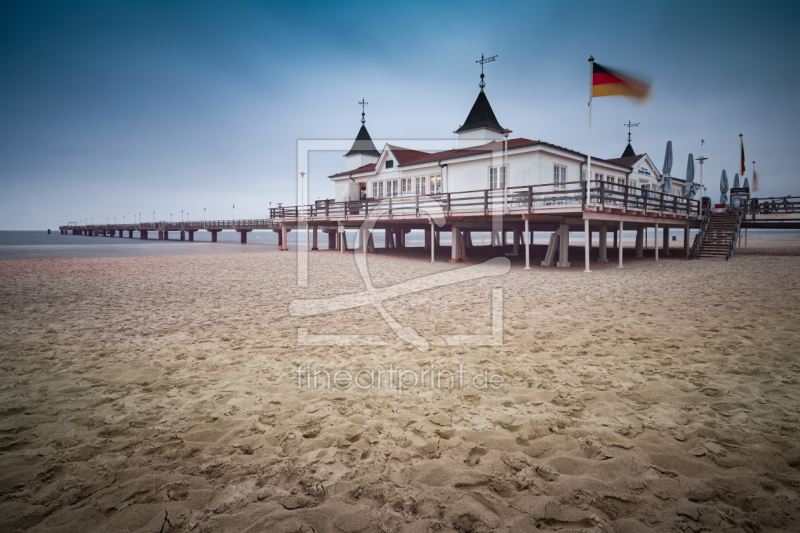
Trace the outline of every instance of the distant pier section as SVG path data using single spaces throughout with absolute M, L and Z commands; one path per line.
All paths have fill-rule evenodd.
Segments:
M 131 238 L 136 234 L 137 238 L 145 240 L 151 238 L 161 240 L 170 240 L 170 233 L 176 236 L 175 240 L 192 242 L 196 231 L 206 231 L 211 233 L 211 242 L 217 242 L 218 233 L 224 230 L 232 230 L 240 233 L 240 242 L 246 245 L 248 233 L 254 230 L 274 230 L 281 237 L 279 224 L 269 219 L 246 219 L 242 220 L 191 221 L 181 222 L 162 222 L 123 224 L 65 225 L 59 227 L 61 234 Z

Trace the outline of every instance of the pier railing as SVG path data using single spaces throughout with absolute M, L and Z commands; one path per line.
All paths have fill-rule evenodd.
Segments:
M 410 196 L 397 196 L 379 199 L 369 198 L 353 201 L 320 200 L 311 205 L 269 208 L 269 219 L 237 219 L 198 221 L 166 221 L 72 225 L 60 226 L 65 230 L 122 231 L 142 231 L 255 230 L 278 230 L 281 223 L 302 220 L 320 222 L 374 219 L 381 217 L 403 219 L 424 219 L 435 215 L 475 217 L 499 215 L 521 215 L 534 213 L 555 215 L 596 211 L 614 212 L 640 216 L 663 215 L 678 217 L 701 216 L 699 201 L 674 195 L 627 185 L 594 180 L 589 182 L 583 181 L 510 187 L 506 189 L 492 189 Z M 781 203 L 771 202 L 768 209 L 800 209 L 800 201 L 782 198 Z M 753 199 L 753 208 L 768 208 L 757 202 L 776 199 Z
M 229 220 L 189 221 L 163 221 L 132 223 L 84 224 L 66 225 L 60 227 L 67 230 L 76 229 L 101 230 L 142 231 L 196 231 L 206 229 L 227 229 L 231 230 L 246 229 L 275 229 L 279 227 L 277 222 L 270 219 L 234 219 Z
M 621 184 L 613 184 L 600 181 L 547 184 L 435 194 L 408 196 L 396 196 L 378 199 L 372 198 L 350 201 L 321 200 L 311 205 L 270 208 L 270 220 L 359 220 L 380 216 L 392 218 L 424 218 L 435 210 L 449 216 L 486 216 L 498 214 L 514 214 L 596 210 L 620 210 L 626 213 L 647 215 L 651 213 L 690 216 L 700 216 L 700 201 L 670 194 Z
M 800 213 L 800 197 L 785 196 L 787 197 L 777 197 L 755 198 L 750 199 L 746 204 L 747 214 L 754 216 L 759 214 L 763 215 L 774 214 L 789 214 Z

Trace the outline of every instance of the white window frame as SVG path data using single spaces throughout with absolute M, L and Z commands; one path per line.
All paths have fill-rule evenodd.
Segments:
M 503 165 L 498 166 L 489 167 L 489 189 L 494 190 L 505 189 L 508 172 L 507 166 Z
M 372 190 L 372 197 L 375 199 L 379 199 L 383 198 L 383 181 L 373 181 L 372 184 L 373 185 Z
M 401 178 L 401 196 L 413 196 L 414 192 L 412 186 L 413 178 Z
M 429 194 L 442 194 L 442 183 L 441 174 L 437 174 L 433 175 L 430 175 L 429 178 L 430 187 Z
M 398 197 L 398 180 L 385 180 L 385 190 L 386 198 L 394 197 Z
M 554 164 L 553 167 L 554 171 L 553 176 L 553 184 L 554 188 L 559 189 L 566 189 L 567 171 L 567 166 L 560 164 Z
M 419 196 L 421 195 L 425 195 L 427 178 L 426 176 L 420 176 L 414 178 L 415 184 L 415 195 Z

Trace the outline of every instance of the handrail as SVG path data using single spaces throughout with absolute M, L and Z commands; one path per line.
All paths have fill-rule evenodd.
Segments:
M 433 201 L 438 203 L 445 214 L 450 215 L 457 212 L 473 211 L 487 216 L 492 212 L 505 208 L 522 209 L 530 213 L 534 206 L 576 204 L 584 211 L 587 205 L 597 205 L 602 211 L 606 206 L 621 207 L 626 211 L 633 209 L 691 215 L 700 215 L 701 203 L 696 200 L 624 184 L 608 184 L 601 180 L 589 180 L 554 184 L 550 183 L 510 187 L 506 189 L 483 189 L 422 195 L 396 196 L 389 198 L 368 198 L 344 201 L 321 200 L 312 205 L 270 208 L 270 219 L 315 218 L 322 217 L 326 220 L 348 219 L 352 217 L 359 219 L 368 217 L 378 203 L 388 199 L 391 204 L 389 215 L 393 217 L 404 214 L 418 216 L 419 201 Z
M 733 234 L 726 252 L 726 260 L 733 256 L 737 242 L 738 242 L 739 233 L 744 213 L 744 210 L 738 207 L 736 215 L 736 220 L 734 225 Z
M 506 189 L 483 189 L 423 195 L 397 196 L 391 198 L 390 216 L 419 216 L 421 203 L 436 202 L 447 216 L 462 213 L 489 216 L 498 212 L 532 213 L 535 207 L 573 206 L 584 212 L 589 205 L 592 209 L 619 208 L 626 212 L 632 209 L 641 210 L 645 215 L 652 211 L 698 216 L 702 210 L 700 201 L 624 184 L 613 184 L 600 180 L 549 183 L 517 186 Z M 164 221 L 121 224 L 92 224 L 59 226 L 64 229 L 79 230 L 117 230 L 140 231 L 156 230 L 175 231 L 195 231 L 203 229 L 277 229 L 282 220 L 324 220 L 329 221 L 368 218 L 382 199 L 366 198 L 359 200 L 337 202 L 330 200 L 320 200 L 311 205 L 274 207 L 269 209 L 269 218 L 253 219 L 168 222 Z M 796 203 L 800 212 L 800 202 Z
M 167 222 L 163 221 L 151 222 L 116 224 L 102 224 L 68 225 L 59 227 L 70 230 L 118 230 L 125 231 L 158 230 L 162 229 L 166 231 L 196 231 L 204 229 L 246 229 L 259 228 L 270 229 L 279 227 L 278 221 L 270 219 L 234 219 L 229 220 L 192 221 L 174 222 Z
M 701 245 L 703 237 L 710 221 L 712 211 L 710 202 L 706 208 L 704 217 L 699 231 L 695 238 L 695 239 L 689 254 L 689 259 L 696 259 Z
M 794 198 L 791 196 L 786 196 L 782 197 L 751 198 L 750 202 L 753 206 L 748 206 L 752 211 L 753 218 L 758 214 L 785 213 L 790 213 L 800 212 L 800 198 Z

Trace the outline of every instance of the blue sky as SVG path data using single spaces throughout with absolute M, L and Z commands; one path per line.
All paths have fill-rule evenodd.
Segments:
M 505 2 L 318 3 L 314 2 L 23 2 L 0 2 L 0 230 L 56 227 L 59 221 L 132 217 L 179 219 L 182 208 L 192 218 L 229 218 L 236 203 L 236 218 L 266 217 L 269 201 L 293 204 L 297 139 L 353 139 L 359 127 L 361 97 L 367 97 L 367 125 L 374 138 L 448 139 L 464 120 L 478 92 L 479 68 L 474 62 L 483 54 L 500 56 L 486 67 L 487 93 L 500 123 L 521 137 L 543 140 L 585 152 L 587 140 L 588 55 L 605 65 L 639 72 L 654 79 L 654 97 L 643 107 L 621 98 L 595 99 L 593 121 L 593 154 L 617 158 L 625 147 L 627 120 L 642 123 L 634 132 L 633 146 L 661 165 L 667 139 L 674 143 L 675 174 L 682 177 L 688 152 L 698 155 L 700 138 L 706 139 L 704 181 L 712 186 L 713 198 L 722 168 L 732 177 L 739 164 L 738 134 L 743 132 L 748 163 L 756 159 L 762 186 L 758 196 L 800 194 L 797 178 L 800 70 L 796 56 L 800 7 L 785 2 Z M 344 169 L 342 154 L 315 154 L 310 164 L 312 197 L 333 197 L 333 188 L 326 176 Z

